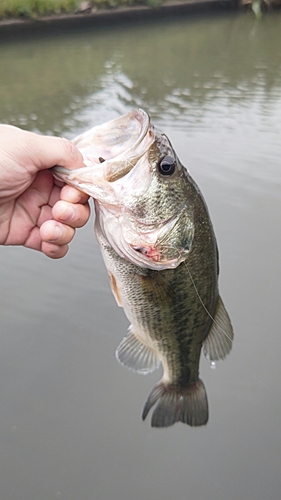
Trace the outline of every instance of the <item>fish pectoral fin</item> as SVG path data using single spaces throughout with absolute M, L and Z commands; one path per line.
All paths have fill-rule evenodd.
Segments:
M 155 408 L 152 415 L 151 424 L 152 427 L 168 427 L 179 421 L 194 427 L 199 426 L 206 425 L 208 420 L 208 404 L 206 392 L 203 382 L 199 378 L 197 381 L 190 384 L 185 387 L 179 387 L 167 384 L 160 381 L 153 389 L 148 398 L 145 404 L 142 416 L 144 421 L 150 409 L 156 404 Z
M 211 361 L 215 361 L 220 359 L 224 359 L 230 351 L 232 347 L 234 335 L 230 319 L 220 296 L 219 295 L 218 299 L 213 323 L 210 331 L 205 339 L 203 343 L 203 350 L 205 357 Z
M 132 370 L 136 371 L 141 374 L 147 374 L 155 370 L 159 367 L 160 363 L 157 352 L 153 348 L 142 342 L 142 340 L 133 332 L 130 326 L 128 335 L 122 340 L 116 351 L 116 357 L 119 362 L 123 365 Z

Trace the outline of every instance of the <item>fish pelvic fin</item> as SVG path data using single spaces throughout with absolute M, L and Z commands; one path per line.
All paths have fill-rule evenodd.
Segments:
M 135 371 L 141 374 L 147 374 L 154 371 L 159 367 L 160 363 L 157 352 L 153 348 L 146 344 L 133 332 L 132 327 L 130 327 L 127 335 L 122 340 L 116 351 L 116 357 L 119 362 L 123 365 L 130 369 Z
M 179 387 L 166 384 L 160 381 L 152 390 L 146 402 L 143 410 L 142 419 L 145 420 L 151 408 L 156 404 L 155 408 L 152 415 L 151 426 L 160 428 L 171 426 L 177 422 L 182 422 L 193 427 L 206 425 L 208 421 L 208 404 L 206 392 L 203 382 L 199 379 L 185 387 Z
M 228 355 L 232 347 L 234 334 L 233 333 L 233 329 L 227 312 L 220 296 L 219 295 L 216 307 L 214 319 L 212 326 L 208 334 L 203 343 L 203 350 L 205 357 L 211 361 L 223 359 Z

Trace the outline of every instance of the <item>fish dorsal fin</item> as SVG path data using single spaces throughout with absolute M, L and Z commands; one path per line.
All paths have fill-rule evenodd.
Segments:
M 218 299 L 213 323 L 211 329 L 203 343 L 203 351 L 205 356 L 211 361 L 215 361 L 220 359 L 224 359 L 230 351 L 232 347 L 233 341 L 233 331 L 230 319 L 221 298 L 219 295 Z
M 128 368 L 138 372 L 142 374 L 147 374 L 153 371 L 159 367 L 160 361 L 158 357 L 157 352 L 152 348 L 146 344 L 133 332 L 130 326 L 128 335 L 122 340 L 116 351 L 116 357 L 119 362 Z

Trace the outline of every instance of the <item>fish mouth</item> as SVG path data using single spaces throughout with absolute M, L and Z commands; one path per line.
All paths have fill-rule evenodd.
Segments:
M 108 193 L 111 191 L 110 204 L 118 203 L 113 194 L 114 190 L 112 184 L 125 176 L 130 172 L 140 159 L 149 149 L 155 139 L 155 130 L 150 121 L 149 115 L 143 109 L 136 109 L 129 113 L 102 125 L 94 127 L 89 131 L 77 137 L 72 141 L 83 155 L 84 163 L 86 167 L 78 169 L 70 170 L 60 166 L 55 166 L 51 170 L 55 178 L 75 187 L 96 199 L 102 203 L 108 199 Z

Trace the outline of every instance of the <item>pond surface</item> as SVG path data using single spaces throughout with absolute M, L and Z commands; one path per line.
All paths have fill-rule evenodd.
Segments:
M 60 261 L 52 261 L 40 254 L 24 248 L 1 247 L 0 334 L 0 487 L 2 500 L 183 500 L 279 500 L 281 488 L 281 365 L 280 361 L 281 341 L 280 308 L 281 282 L 280 250 L 281 243 L 281 14 L 276 12 L 257 22 L 252 14 L 232 14 L 203 17 L 182 17 L 163 21 L 130 24 L 25 38 L 2 40 L 0 48 L 0 121 L 43 133 L 74 137 L 79 133 L 139 106 L 150 113 L 153 122 L 168 135 L 182 161 L 203 191 L 214 224 L 220 252 L 220 291 L 231 317 L 235 332 L 235 342 L 230 356 L 212 371 L 203 357 L 200 372 L 206 386 L 210 409 L 210 419 L 207 427 L 195 429 L 179 424 L 165 430 L 151 429 L 149 421 L 141 422 L 141 412 L 146 397 L 161 374 L 142 377 L 120 366 L 114 358 L 115 349 L 126 332 L 128 322 L 111 294 L 106 273 L 90 222 L 78 232 L 67 257 Z

